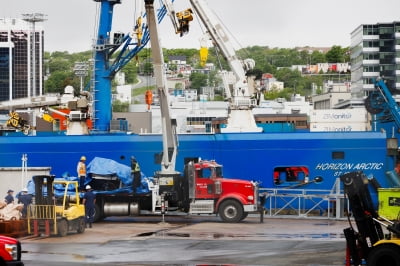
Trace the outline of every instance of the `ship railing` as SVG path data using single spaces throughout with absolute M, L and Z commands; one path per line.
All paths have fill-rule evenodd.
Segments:
M 347 206 L 349 206 L 347 200 L 342 191 L 307 189 L 268 188 L 260 188 L 260 194 L 265 195 L 265 202 L 264 207 L 266 216 L 283 218 L 287 217 L 288 218 L 310 218 L 317 219 L 315 218 L 334 219 L 346 219 Z
M 253 106 L 255 105 L 255 100 L 251 99 L 248 97 L 235 97 L 233 103 L 232 101 L 231 108 L 234 109 L 245 109 L 245 110 L 249 109 Z

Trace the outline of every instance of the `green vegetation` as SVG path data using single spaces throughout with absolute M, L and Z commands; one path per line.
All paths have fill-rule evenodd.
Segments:
M 144 95 L 147 90 L 149 89 L 153 91 L 157 88 L 154 86 L 143 86 L 145 87 L 136 88 L 133 90 L 132 91 L 132 96 Z
M 113 112 L 128 112 L 129 108 L 129 103 L 123 102 L 122 102 L 119 100 L 115 100 L 113 103 L 112 108 Z
M 284 82 L 285 87 L 283 91 L 267 93 L 266 97 L 272 99 L 278 97 L 290 98 L 290 94 L 297 93 L 307 96 L 311 94 L 311 89 L 313 85 L 322 86 L 323 80 L 339 78 L 337 75 L 302 75 L 299 71 L 290 69 L 291 65 L 303 65 L 321 63 L 349 62 L 349 48 L 343 48 L 340 46 L 333 46 L 328 52 L 312 51 L 307 47 L 301 49 L 273 48 L 257 46 L 254 46 L 238 50 L 237 55 L 241 58 L 251 58 L 255 60 L 257 69 L 253 69 L 251 73 L 259 78 L 263 73 L 272 73 L 277 80 Z M 92 51 L 87 51 L 83 52 L 71 54 L 67 52 L 61 52 L 45 53 L 45 71 L 46 75 L 45 84 L 45 92 L 62 93 L 65 86 L 72 85 L 75 89 L 77 94 L 80 87 L 80 78 L 75 75 L 73 70 L 75 62 L 90 62 L 92 57 Z M 209 48 L 209 54 L 208 63 L 213 63 L 217 69 L 205 74 L 198 72 L 193 72 L 188 79 L 191 81 L 191 88 L 199 90 L 202 87 L 207 86 L 222 87 L 222 82 L 217 75 L 218 69 L 224 69 L 229 70 L 228 63 L 217 52 L 216 48 Z M 153 71 L 151 60 L 151 49 L 144 49 L 121 70 L 125 73 L 126 83 L 131 84 L 136 83 L 138 73 L 146 75 L 151 75 Z M 164 49 L 165 62 L 169 62 L 169 56 L 174 56 L 181 55 L 186 56 L 187 63 L 194 68 L 200 69 L 199 62 L 199 51 L 196 49 Z M 133 96 L 143 94 L 148 89 L 155 89 L 152 87 L 145 87 L 133 90 Z M 89 71 L 89 75 L 84 78 L 84 86 L 90 82 L 92 72 Z M 169 70 L 174 71 L 178 68 L 173 64 L 169 66 Z M 341 75 L 342 80 L 346 75 Z M 115 81 L 111 84 L 115 86 Z

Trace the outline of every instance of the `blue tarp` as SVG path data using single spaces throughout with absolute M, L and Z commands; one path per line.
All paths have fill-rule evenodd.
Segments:
M 113 160 L 99 157 L 95 157 L 87 166 L 87 170 L 88 176 L 93 175 L 112 176 L 117 176 L 120 181 L 122 182 L 125 187 L 109 191 L 95 191 L 95 193 L 109 194 L 120 193 L 132 193 L 132 185 L 131 168 L 123 164 L 121 164 Z M 150 191 L 147 182 L 148 178 L 141 172 L 141 187 L 137 188 L 136 193 L 142 194 L 143 193 L 147 193 Z M 89 183 L 91 179 L 88 180 L 87 176 L 85 183 Z
M 127 166 L 119 163 L 113 160 L 99 157 L 95 157 L 87 166 L 87 176 L 85 180 L 85 186 L 92 181 L 92 175 L 111 176 L 116 176 L 123 183 L 123 187 L 114 190 L 106 191 L 93 191 L 96 193 L 104 194 L 127 193 L 132 193 L 132 184 L 131 169 Z M 148 187 L 147 180 L 152 180 L 152 178 L 147 178 L 141 171 L 141 186 L 137 189 L 136 193 L 142 194 L 143 193 L 147 193 L 150 191 Z M 64 195 L 64 187 L 60 184 L 54 184 L 54 193 L 56 197 Z M 55 178 L 55 180 L 59 180 L 78 181 L 79 185 L 79 178 L 74 176 L 70 176 L 66 173 L 60 178 Z M 29 180 L 27 186 L 29 194 L 35 195 L 35 185 L 33 180 Z M 69 194 L 72 195 L 75 193 L 75 187 L 71 184 L 68 189 Z M 48 194 L 45 186 L 43 189 L 44 194 Z
M 113 160 L 99 157 L 95 157 L 87 166 L 87 173 L 89 174 L 106 175 L 106 176 L 115 175 L 120 179 L 123 184 L 127 186 L 132 185 L 131 171 L 130 167 L 127 166 L 119 163 Z
M 64 186 L 61 184 L 54 184 L 54 193 L 56 197 L 60 197 L 64 195 Z M 27 184 L 28 194 L 36 195 L 35 194 L 35 184 L 33 180 L 29 180 Z M 77 177 L 73 177 L 65 176 L 67 177 L 59 178 L 55 178 L 55 180 L 59 180 L 78 181 L 79 184 L 79 180 Z M 69 195 L 73 195 L 75 192 L 75 186 L 72 184 L 70 184 L 68 188 L 68 193 Z M 43 186 L 43 194 L 46 195 L 47 195 L 47 186 Z

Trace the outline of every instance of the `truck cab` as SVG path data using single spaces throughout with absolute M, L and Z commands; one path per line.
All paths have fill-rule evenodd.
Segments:
M 194 214 L 207 213 L 212 213 L 219 214 L 222 220 L 226 222 L 239 222 L 247 217 L 248 213 L 254 212 L 258 212 L 258 184 L 252 181 L 236 179 L 227 179 L 223 177 L 223 166 L 214 161 L 202 160 L 192 161 L 187 164 L 187 169 L 185 172 L 185 179 L 188 180 L 189 186 L 190 213 Z

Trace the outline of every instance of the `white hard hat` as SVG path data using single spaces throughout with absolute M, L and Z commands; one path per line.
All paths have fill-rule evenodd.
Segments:
M 27 188 L 23 188 L 22 191 L 23 192 L 28 192 L 28 189 Z
M 91 186 L 90 185 L 86 185 L 86 189 L 91 189 Z

